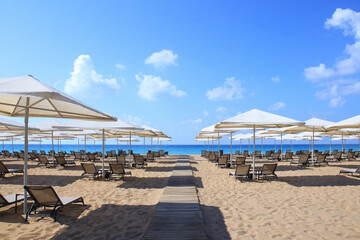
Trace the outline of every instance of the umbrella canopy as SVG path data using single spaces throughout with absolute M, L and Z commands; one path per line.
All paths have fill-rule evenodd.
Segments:
M 25 116 L 25 109 L 29 109 L 29 116 L 36 117 L 64 118 L 103 121 L 114 121 L 116 118 L 94 109 L 67 95 L 41 82 L 29 74 L 28 76 L 3 79 L 0 79 L 0 104 L 1 108 L 0 113 L 3 115 L 21 117 Z
M 135 124 L 133 124 L 119 119 L 115 122 L 94 122 L 77 120 L 69 121 L 69 122 L 56 125 L 55 128 L 70 128 L 68 129 L 74 128 L 78 129 L 95 130 L 101 130 L 102 132 L 103 143 L 102 144 L 103 150 L 102 169 L 104 172 L 105 145 L 105 131 L 114 131 L 114 130 L 123 132 L 125 134 L 130 134 L 130 139 L 132 134 L 137 131 L 141 131 L 145 129 Z M 129 155 L 129 165 L 131 160 L 130 157 L 130 153 Z M 131 143 L 130 145 L 130 150 L 131 148 Z M 104 174 L 103 177 L 104 179 Z
M 304 123 L 296 120 L 284 117 L 270 113 L 262 111 L 257 109 L 254 109 L 225 120 L 221 122 L 214 127 L 219 128 L 253 128 L 253 153 L 254 151 L 253 158 L 253 179 L 255 172 L 255 129 L 264 128 L 278 128 L 299 125 L 304 125 Z
M 115 121 L 116 118 L 92 108 L 69 96 L 41 82 L 30 75 L 27 76 L 3 79 L 0 79 L 0 114 L 15 117 L 24 117 L 25 128 L 24 133 L 24 186 L 27 185 L 27 171 L 28 149 L 28 117 L 39 117 L 62 118 L 78 119 L 110 121 Z M 27 195 L 24 188 L 24 213 L 26 213 L 27 203 Z
M 327 130 L 332 130 L 346 128 L 360 128 L 360 115 L 357 115 L 357 116 L 349 118 L 339 122 L 331 124 L 326 127 Z

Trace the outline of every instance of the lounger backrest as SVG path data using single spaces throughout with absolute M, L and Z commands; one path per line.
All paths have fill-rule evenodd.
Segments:
M 242 157 L 244 156 L 240 157 L 237 157 L 236 159 L 236 163 L 237 165 L 241 165 L 245 164 L 246 158 L 247 157 Z
M 88 153 L 87 155 L 90 161 L 91 159 L 92 161 L 97 159 L 95 157 L 95 154 L 92 153 Z
M 325 162 L 326 156 L 326 154 L 319 154 L 317 160 L 317 162 Z
M 51 186 L 23 186 L 26 190 L 36 202 L 43 206 L 47 206 L 49 207 L 63 205 L 60 199 L 54 190 Z
M 285 158 L 292 158 L 293 152 L 286 152 Z
M 117 163 L 120 164 L 126 164 L 126 160 L 124 156 L 120 155 L 122 156 L 116 156 Z
M 340 159 L 342 154 L 342 152 L 336 152 L 335 156 L 333 157 L 336 159 Z
M 272 158 L 274 159 L 278 159 L 280 157 L 280 153 L 276 152 L 278 153 L 273 153 Z
M 347 154 L 347 158 L 353 158 L 355 153 L 356 152 L 350 152 Z
M 226 158 L 228 157 L 223 156 L 219 158 L 219 162 L 218 163 L 219 165 L 223 165 L 227 164 L 228 159 Z
M 360 165 L 356 170 L 356 172 L 359 172 L 360 174 Z
M 65 153 L 61 152 L 59 152 L 58 155 L 62 157 L 66 156 L 65 155 Z
M 304 154 L 300 156 L 299 162 L 303 164 L 306 164 L 308 161 L 310 155 L 308 154 Z
M 124 174 L 125 172 L 123 164 L 113 164 L 109 163 L 110 167 L 111 170 L 113 174 Z
M 150 153 L 147 153 L 147 159 L 150 160 L 155 160 L 155 158 L 154 154 Z
M 38 157 L 39 161 L 43 164 L 48 164 L 49 163 L 45 155 L 39 155 Z
M 97 170 L 94 164 L 88 163 L 81 163 L 81 165 L 85 173 L 89 174 L 93 174 L 97 173 Z
M 32 158 L 36 158 L 37 157 L 35 153 L 33 152 L 29 152 L 30 157 Z
M 277 164 L 264 164 L 263 166 L 262 173 L 265 174 L 272 174 L 274 173 L 277 166 Z
M 63 156 L 55 156 L 55 158 L 60 165 L 62 165 L 66 164 L 66 161 Z
M 75 154 L 75 159 L 81 159 L 81 154 L 79 152 L 75 152 L 74 156 Z
M 144 164 L 144 157 L 140 155 L 134 155 L 135 161 L 136 164 L 140 164 L 140 165 Z
M 0 161 L 0 173 L 9 173 L 8 169 L 7 168 L 3 163 L 4 162 Z
M 250 166 L 252 165 L 238 165 L 236 168 L 235 174 L 238 175 L 248 175 L 250 170 Z

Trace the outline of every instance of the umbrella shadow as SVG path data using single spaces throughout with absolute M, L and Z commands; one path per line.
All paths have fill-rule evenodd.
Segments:
M 208 206 L 204 205 L 200 205 L 200 208 L 203 215 L 205 226 L 206 232 L 210 240 L 211 239 L 221 239 L 225 240 L 229 239 L 230 240 L 231 238 L 226 226 L 223 215 L 218 207 Z
M 151 167 L 149 166 L 145 168 L 145 171 L 160 172 L 169 172 L 173 171 L 174 168 L 172 167 Z
M 140 239 L 142 235 L 146 232 L 147 227 L 155 210 L 155 205 L 123 205 L 105 204 L 98 208 L 90 212 L 85 216 L 78 219 L 74 219 L 70 217 L 60 216 L 57 222 L 69 226 L 66 228 L 61 230 L 54 236 L 50 239 L 56 240 L 65 239 Z
M 360 186 L 360 178 L 351 177 L 347 177 L 342 175 L 328 175 L 324 176 L 295 176 L 279 177 L 279 181 L 285 182 L 291 185 L 298 187 L 312 187 L 333 186 Z
M 31 185 L 42 185 L 61 186 L 65 186 L 74 182 L 80 178 L 79 176 L 72 176 L 52 175 L 28 175 L 28 184 Z M 23 185 L 23 174 L 19 175 L 19 174 L 14 175 L 14 177 L 7 177 L 1 180 L 1 184 L 4 185 L 8 184 L 11 185 Z
M 142 189 L 153 189 L 151 188 L 160 189 L 165 188 L 168 182 L 169 178 L 170 177 L 157 177 L 159 178 L 153 177 L 143 177 L 145 178 L 130 176 L 132 177 L 126 177 L 124 181 L 116 187 L 118 188 L 122 188 L 127 189 L 131 188 Z

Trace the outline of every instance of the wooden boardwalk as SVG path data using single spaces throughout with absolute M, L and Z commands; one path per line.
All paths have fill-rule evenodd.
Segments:
M 190 163 L 188 156 L 181 156 L 177 161 L 167 186 L 166 186 L 158 204 L 156 207 L 156 211 L 150 223 L 143 239 L 208 239 L 205 229 L 203 217 L 201 212 L 193 175 Z

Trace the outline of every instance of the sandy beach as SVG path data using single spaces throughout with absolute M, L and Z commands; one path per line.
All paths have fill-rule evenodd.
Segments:
M 292 166 L 287 162 L 280 162 L 277 171 L 279 181 L 247 182 L 234 181 L 228 174 L 235 169 L 221 169 L 198 155 L 191 155 L 191 162 L 208 236 L 212 239 L 320 239 L 359 239 L 360 205 L 360 177 L 338 176 L 339 170 L 358 166 L 360 162 L 335 162 L 326 167 L 314 167 L 304 168 Z M 171 156 L 151 163 L 144 169 L 131 169 L 133 175 L 123 180 L 95 181 L 90 178 L 80 179 L 81 167 L 69 168 L 60 167 L 54 168 L 36 167 L 37 162 L 29 161 L 29 180 L 31 184 L 52 185 L 60 196 L 83 196 L 86 205 L 74 204 L 59 211 L 57 222 L 50 218 L 33 217 L 25 224 L 21 203 L 18 208 L 18 213 L 14 214 L 14 204 L 0 209 L 0 239 L 141 239 L 146 230 L 175 163 L 176 156 Z M 22 175 L 16 174 L 0 179 L 0 188 L 3 195 L 23 192 Z M 22 162 L 15 160 L 1 160 L 9 167 L 22 167 Z M 258 160 L 259 166 L 268 161 Z M 101 162 L 95 163 L 100 168 Z

